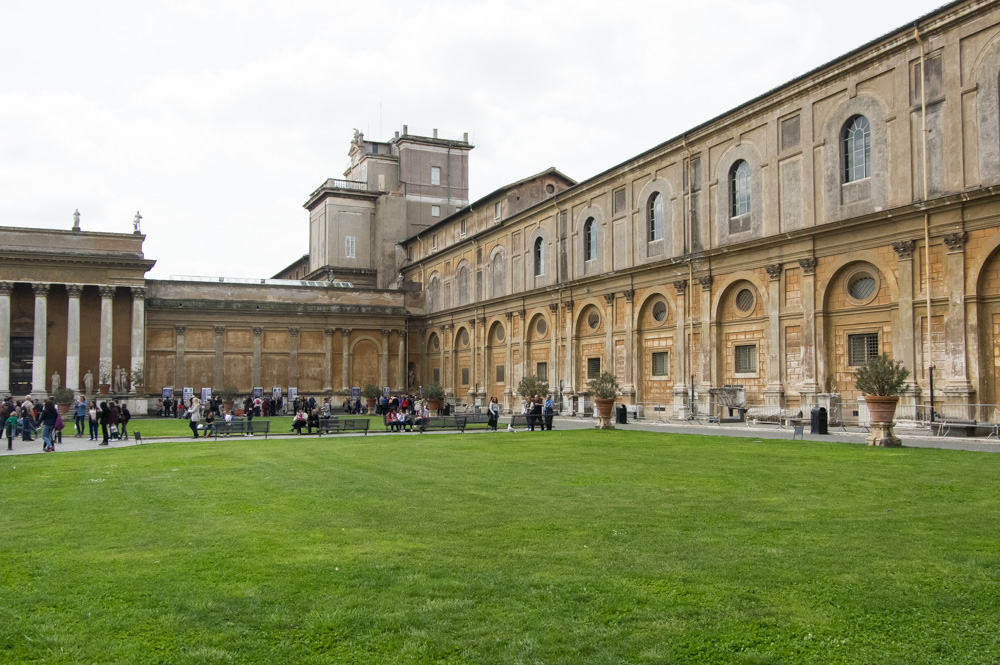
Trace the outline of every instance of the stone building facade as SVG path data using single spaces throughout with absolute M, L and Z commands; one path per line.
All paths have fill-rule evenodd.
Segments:
M 808 406 L 829 392 L 854 400 L 853 369 L 875 354 L 886 352 L 912 370 L 905 402 L 927 402 L 933 365 L 936 399 L 957 403 L 1000 403 L 1000 6 L 971 0 L 952 3 L 807 74 L 578 184 L 552 168 L 468 202 L 468 140 L 412 136 L 406 131 L 384 144 L 355 135 L 344 179 L 328 179 L 308 197 L 310 252 L 264 283 L 145 280 L 140 236 L 121 236 L 120 257 L 95 250 L 110 235 L 0 228 L 0 389 L 15 389 L 12 356 L 23 388 L 25 345 L 30 343 L 37 381 L 58 367 L 67 379 L 109 357 L 113 364 L 145 362 L 147 386 L 297 386 L 302 393 L 336 393 L 371 382 L 402 391 L 436 380 L 463 403 L 497 396 L 509 405 L 522 375 L 544 376 L 567 408 L 587 405 L 587 380 L 605 369 L 616 374 L 626 400 L 682 414 L 708 408 L 711 387 L 742 384 L 749 402 L 779 407 Z M 56 239 L 57 250 L 10 246 L 8 236 L 30 245 L 47 233 Z M 73 344 L 77 308 L 84 329 L 105 331 Z

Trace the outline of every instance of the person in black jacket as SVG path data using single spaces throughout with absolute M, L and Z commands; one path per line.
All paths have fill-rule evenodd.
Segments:
M 109 427 L 111 415 L 107 402 L 101 402 L 99 419 L 101 426 L 103 436 L 103 440 L 99 445 L 105 446 L 109 445 Z

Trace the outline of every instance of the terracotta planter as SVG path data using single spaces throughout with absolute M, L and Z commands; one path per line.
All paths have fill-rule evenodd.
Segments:
M 368 411 L 370 413 L 374 412 L 377 400 L 376 399 L 366 398 Z
M 142 397 L 146 395 L 146 390 L 144 385 L 138 384 L 134 387 L 136 396 Z
M 898 396 L 864 396 L 871 415 L 871 433 L 866 440 L 867 445 L 883 447 L 901 447 L 901 440 L 893 434 L 893 418 L 898 402 Z
M 98 389 L 99 387 L 99 392 L 101 395 L 105 395 L 109 394 L 110 390 L 110 384 L 99 384 Z
M 233 410 L 234 400 L 227 400 L 223 399 L 223 407 L 224 411 L 228 413 L 229 411 Z
M 613 410 L 615 398 L 594 398 L 594 402 L 595 414 L 598 420 L 597 428 L 602 429 L 615 429 L 612 423 L 611 415 Z
M 429 411 L 438 412 L 442 409 L 443 400 L 439 399 L 427 399 L 427 407 Z

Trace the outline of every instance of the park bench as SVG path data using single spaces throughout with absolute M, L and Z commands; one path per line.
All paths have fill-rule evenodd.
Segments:
M 325 423 L 322 419 L 316 430 L 317 435 L 322 432 L 331 434 L 352 431 L 364 432 L 365 436 L 367 435 L 371 421 L 367 418 L 342 418 L 336 417 L 327 419 Z
M 964 418 L 953 418 L 943 417 L 932 422 L 932 432 L 934 432 L 934 427 L 937 427 L 936 435 L 941 436 L 961 436 L 970 437 L 975 435 L 977 430 L 981 427 L 995 428 L 992 424 L 988 423 L 978 424 L 975 420 Z M 954 430 L 955 434 L 951 434 Z
M 434 429 L 439 430 L 455 429 L 464 432 L 468 416 L 460 415 L 458 416 L 437 416 L 429 417 L 426 423 L 420 425 L 418 431 L 422 432 L 428 430 Z
M 416 421 L 414 417 L 410 415 L 411 421 L 407 423 L 403 423 L 402 425 L 386 422 L 383 415 L 383 420 L 385 427 L 385 431 L 412 431 L 416 426 Z M 406 429 L 401 429 L 400 427 L 404 428 Z
M 528 428 L 529 426 L 528 422 L 529 414 L 516 414 L 511 416 L 510 426 L 515 429 L 524 428 Z M 545 421 L 545 414 L 533 416 L 535 419 L 535 427 L 541 429 Z
M 214 425 L 214 430 L 213 435 L 216 439 L 222 436 L 242 435 L 240 436 L 251 435 L 264 434 L 265 439 L 268 437 L 270 428 L 270 421 L 265 419 L 249 421 L 243 418 L 234 418 L 232 422 L 228 423 L 222 420 L 217 419 Z M 200 428 L 203 432 L 204 427 L 200 425 Z
M 473 425 L 483 425 L 488 427 L 489 423 L 489 413 L 470 413 L 462 416 L 466 418 L 466 427 L 469 427 Z

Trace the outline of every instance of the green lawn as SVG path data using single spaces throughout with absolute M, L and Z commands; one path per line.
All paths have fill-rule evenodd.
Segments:
M 483 434 L 165 443 L 119 449 L 3 458 L 0 471 L 0 662 L 7 663 L 614 663 L 996 663 L 1000 657 L 1000 455 L 925 449 L 874 450 L 863 446 L 617 432 L 576 431 L 534 434 Z

